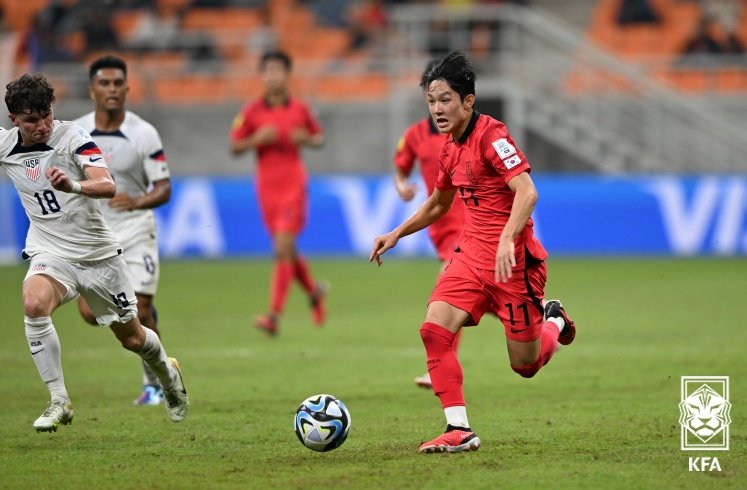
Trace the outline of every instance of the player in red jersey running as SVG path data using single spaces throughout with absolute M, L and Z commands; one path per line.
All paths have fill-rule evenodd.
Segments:
M 272 237 L 275 261 L 271 282 L 269 313 L 256 319 L 256 327 L 272 335 L 277 333 L 280 318 L 291 283 L 296 278 L 308 295 L 312 308 L 313 320 L 317 326 L 323 325 L 326 315 L 324 304 L 325 287 L 314 281 L 306 261 L 297 253 L 296 240 L 305 223 L 307 211 L 307 175 L 300 154 L 300 146 L 320 147 L 324 142 L 324 135 L 320 124 L 307 105 L 289 94 L 288 81 L 291 69 L 291 59 L 284 52 L 268 52 L 261 57 L 260 70 L 265 89 L 264 97 L 247 104 L 235 118 L 231 133 L 231 149 L 235 156 L 250 150 L 256 150 L 258 156 L 257 179 L 257 193 L 264 222 Z
M 463 373 L 453 346 L 454 335 L 464 326 L 477 325 L 485 312 L 497 314 L 504 326 L 511 369 L 524 377 L 532 377 L 551 359 L 559 344 L 568 345 L 574 340 L 576 328 L 559 301 L 551 300 L 543 304 L 547 252 L 534 236 L 531 215 L 538 196 L 530 175 L 530 167 L 524 155 L 515 145 L 504 124 L 475 110 L 475 73 L 467 56 L 457 52 L 449 55 L 424 77 L 423 85 L 427 90 L 429 111 L 439 131 L 450 135 L 441 152 L 439 174 L 433 193 L 419 210 L 390 233 L 375 238 L 370 257 L 381 265 L 381 255 L 396 245 L 398 240 L 435 222 L 448 211 L 457 192 L 466 205 L 465 225 L 456 251 L 430 296 L 425 320 L 420 331 L 425 348 L 434 392 L 440 399 L 447 422 L 446 432 L 419 447 L 420 453 L 469 451 L 479 449 L 480 441 L 469 425 L 463 393 Z
M 397 192 L 404 201 L 411 201 L 415 196 L 417 188 L 409 179 L 414 169 L 416 161 L 420 163 L 420 172 L 429 196 L 433 193 L 438 175 L 440 153 L 447 136 L 439 132 L 430 116 L 428 116 L 409 126 L 399 140 L 394 158 L 394 181 Z M 464 206 L 460 199 L 455 195 L 452 207 L 443 217 L 428 227 L 429 236 L 442 264 L 441 273 L 443 272 L 455 249 L 464 224 Z M 416 386 L 431 389 L 432 385 L 429 373 L 415 377 Z M 423 73 L 423 77 L 439 63 L 431 60 Z M 453 344 L 454 350 L 458 351 L 458 345 L 461 334 L 461 330 L 456 334 Z

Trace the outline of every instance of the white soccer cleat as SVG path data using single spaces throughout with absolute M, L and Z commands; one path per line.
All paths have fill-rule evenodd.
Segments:
M 170 356 L 169 361 L 177 376 L 172 386 L 167 389 L 163 389 L 163 395 L 165 402 L 167 412 L 171 420 L 175 422 L 180 422 L 186 417 L 188 410 L 189 402 L 186 390 L 184 386 L 178 361 L 174 358 Z
M 72 405 L 68 402 L 58 400 L 54 400 L 49 402 L 45 410 L 39 418 L 37 418 L 33 425 L 37 432 L 56 432 L 59 425 L 71 425 L 74 413 Z
M 432 382 L 429 374 L 427 372 L 426 374 L 419 376 L 418 375 L 415 379 L 416 386 L 427 389 L 432 389 Z

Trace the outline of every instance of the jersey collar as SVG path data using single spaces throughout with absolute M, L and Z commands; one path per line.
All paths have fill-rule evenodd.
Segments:
M 282 107 L 287 107 L 290 105 L 290 101 L 291 97 L 290 96 L 286 96 L 284 102 L 279 106 Z M 270 102 L 269 98 L 267 97 L 266 96 L 263 100 L 264 105 L 269 109 L 273 107 Z
M 38 143 L 31 146 L 22 146 L 22 138 L 20 132 L 18 132 L 18 141 L 14 147 L 8 155 L 9 156 L 16 154 L 38 152 L 54 151 L 54 148 L 51 147 L 44 143 Z
M 459 144 L 463 144 L 472 133 L 476 125 L 477 120 L 480 114 L 477 110 L 473 110 L 473 113 L 469 122 L 464 132 L 461 136 L 458 141 Z
M 119 129 L 112 131 L 103 131 L 98 129 L 94 129 L 90 134 L 92 136 L 109 136 L 120 137 L 126 139 L 127 139 L 125 135 Z

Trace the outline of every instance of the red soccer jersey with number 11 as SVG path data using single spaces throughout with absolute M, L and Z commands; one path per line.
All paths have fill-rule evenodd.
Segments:
M 442 149 L 439 173 L 436 186 L 439 190 L 446 191 L 456 188 L 466 207 L 465 227 L 459 241 L 459 248 L 466 263 L 476 268 L 495 270 L 496 252 L 500 235 L 508 220 L 512 209 L 514 194 L 507 184 L 512 178 L 523 172 L 531 172 L 529 164 L 523 153 L 516 147 L 505 125 L 494 118 L 474 112 L 464 133 L 458 141 L 449 138 Z M 517 268 L 524 268 L 524 246 L 536 259 L 544 260 L 548 254 L 533 234 L 533 222 L 529 218 L 523 233 L 515 240 L 516 248 Z

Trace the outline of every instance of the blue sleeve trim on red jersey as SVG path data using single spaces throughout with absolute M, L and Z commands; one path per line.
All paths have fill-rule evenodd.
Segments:
M 98 146 L 93 142 L 88 142 L 81 146 L 75 150 L 75 154 L 81 155 L 85 155 L 102 154 L 102 153 Z

